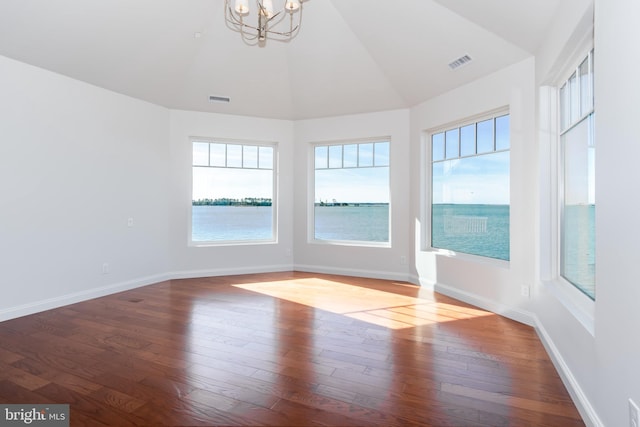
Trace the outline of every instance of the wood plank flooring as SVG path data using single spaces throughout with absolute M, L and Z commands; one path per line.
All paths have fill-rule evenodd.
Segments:
M 296 272 L 291 272 L 170 281 L 0 323 L 0 403 L 68 403 L 73 426 L 210 426 L 227 425 L 306 426 L 584 426 L 579 415 L 534 330 L 534 329 L 406 283 Z

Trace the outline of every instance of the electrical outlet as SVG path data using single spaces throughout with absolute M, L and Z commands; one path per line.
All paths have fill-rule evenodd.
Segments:
M 527 285 L 522 285 L 521 288 L 521 295 L 524 297 L 530 297 L 530 287 Z
M 405 256 L 400 256 L 400 264 L 402 265 L 406 265 L 407 263 L 407 257 Z
M 110 267 L 109 263 L 105 262 L 104 262 L 102 266 L 102 274 L 105 275 L 110 273 Z
M 640 410 L 633 400 L 629 398 L 629 411 L 630 427 L 640 427 Z
M 129 217 L 127 221 L 127 226 L 129 227 L 133 227 L 134 225 L 134 219 L 133 217 Z

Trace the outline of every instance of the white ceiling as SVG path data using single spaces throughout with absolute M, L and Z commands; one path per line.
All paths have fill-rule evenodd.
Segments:
M 268 40 L 265 47 L 247 46 L 224 25 L 223 0 L 1 0 L 0 5 L 0 54 L 102 87 L 171 108 L 287 119 L 311 118 L 409 107 L 535 54 L 561 0 L 403 0 L 307 0 L 304 4 L 304 20 L 299 36 L 287 44 Z M 448 63 L 465 54 L 470 55 L 474 61 L 454 71 L 449 70 Z M 230 104 L 209 103 L 209 95 L 229 96 Z

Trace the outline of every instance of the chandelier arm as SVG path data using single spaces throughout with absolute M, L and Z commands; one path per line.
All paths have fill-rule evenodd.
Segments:
M 275 40 L 282 41 L 286 41 L 291 39 L 296 36 L 301 26 L 302 20 L 302 3 L 301 1 L 296 25 L 294 27 L 294 21 L 293 12 L 289 12 L 290 20 L 290 27 L 288 31 L 277 31 L 267 28 L 280 24 L 286 17 L 285 11 L 281 10 L 270 17 L 263 21 L 259 18 L 258 27 L 244 23 L 241 14 L 239 18 L 230 5 L 229 0 L 225 0 L 225 18 L 226 26 L 230 29 L 241 34 L 242 41 L 249 45 L 254 45 L 258 44 L 260 40 L 264 40 L 265 36 L 268 34 L 275 36 Z M 266 9 L 257 1 L 260 11 L 266 11 Z M 249 33 L 244 31 L 249 29 Z
M 291 20 L 290 27 L 289 31 L 284 32 L 280 32 L 272 30 L 266 30 L 266 33 L 278 35 L 287 38 L 293 38 L 299 29 L 301 25 L 302 21 L 302 5 L 301 3 L 300 8 L 298 13 L 299 15 L 297 23 L 295 27 L 293 27 L 293 14 L 290 14 Z M 279 24 L 284 18 L 284 15 L 281 20 L 278 21 Z

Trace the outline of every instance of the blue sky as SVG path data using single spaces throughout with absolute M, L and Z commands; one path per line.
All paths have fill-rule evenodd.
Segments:
M 509 151 L 438 162 L 433 165 L 433 188 L 432 199 L 433 203 L 484 204 L 509 204 L 510 199 L 509 158 Z
M 509 204 L 509 151 L 458 158 L 465 155 L 470 139 L 475 140 L 476 126 L 455 129 L 434 136 L 433 156 L 443 158 L 456 157 L 433 163 L 433 176 L 432 197 L 433 203 Z M 389 175 L 389 142 L 371 143 L 362 143 L 315 146 L 315 202 L 389 203 L 390 198 Z M 193 167 L 193 199 L 240 198 L 248 197 L 273 198 L 273 148 L 234 144 L 220 144 L 194 143 L 194 165 L 231 166 L 227 167 Z M 484 141 L 493 141 L 493 124 L 489 126 L 478 126 L 478 150 L 482 149 Z M 496 145 L 504 144 L 508 149 L 508 138 L 505 144 L 500 141 L 501 126 L 505 126 L 508 134 L 508 122 L 497 120 L 496 125 Z
M 381 142 L 367 142 L 347 144 L 319 145 L 314 148 L 315 164 L 315 201 L 354 203 L 389 203 L 389 182 L 390 142 L 383 141 Z
M 246 197 L 267 198 L 273 198 L 273 179 L 274 151 L 273 147 L 250 145 L 196 142 L 193 151 L 193 165 L 213 167 L 194 167 L 192 195 L 193 200 L 208 198 L 213 199 L 222 198 L 241 199 Z
M 510 198 L 510 115 L 505 115 L 485 120 L 434 134 L 431 139 L 432 147 L 432 203 L 473 204 L 510 204 Z

